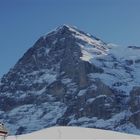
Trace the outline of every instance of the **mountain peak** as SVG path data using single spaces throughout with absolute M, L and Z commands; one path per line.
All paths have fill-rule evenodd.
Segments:
M 124 47 L 116 47 L 113 45 L 108 45 L 101 40 L 74 27 L 66 25 L 62 25 L 57 28 L 45 36 L 39 38 L 37 42 L 31 47 L 8 73 L 3 76 L 0 82 L 0 122 L 4 122 L 11 134 L 21 134 L 30 132 L 53 126 L 80 126 L 96 128 L 108 129 L 125 132 L 140 134 L 140 122 L 139 120 L 140 112 L 139 108 L 140 104 L 139 100 L 140 96 L 140 82 L 139 78 L 140 72 L 139 73 L 140 66 L 139 51 L 133 46 L 122 49 Z
M 43 36 L 44 40 L 45 39 L 48 37 L 53 36 L 53 38 L 58 38 L 59 35 L 59 38 L 63 38 L 63 39 L 68 37 L 69 38 L 71 39 L 74 38 L 78 40 L 81 40 L 83 42 L 88 43 L 86 44 L 97 46 L 95 45 L 99 46 L 97 45 L 101 46 L 99 45 L 103 46 L 107 44 L 100 39 L 94 36 L 79 29 L 77 27 L 64 24 L 65 25 L 62 25 L 56 28 L 52 31 L 47 34 L 48 35 Z
M 49 34 L 53 33 L 57 34 L 56 33 L 69 32 L 70 33 L 79 32 L 81 31 L 77 29 L 77 27 L 64 24 L 62 25 L 61 25 L 57 27 L 51 32 Z
M 75 29 L 76 27 L 65 24 L 62 25 L 60 25 L 60 26 L 56 28 L 59 30 L 63 29 L 66 30 Z
M 55 28 L 51 31 L 43 36 L 43 38 L 45 38 L 52 35 L 56 35 L 59 34 L 64 35 L 65 33 L 68 34 L 73 34 L 73 33 L 77 31 L 75 30 L 78 30 L 76 27 L 67 25 L 66 24 L 62 24 L 64 25 L 61 25 Z

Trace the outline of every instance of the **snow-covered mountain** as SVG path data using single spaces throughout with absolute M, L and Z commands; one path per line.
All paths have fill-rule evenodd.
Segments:
M 5 123 L 11 134 L 21 134 L 30 132 L 53 126 L 79 126 L 93 128 L 100 128 L 129 133 L 140 134 L 140 55 L 139 57 L 140 47 L 134 46 L 123 47 L 106 43 L 101 40 L 74 27 L 63 25 L 44 36 L 40 37 L 38 41 L 29 49 L 10 71 L 2 77 L 0 84 L 0 121 Z

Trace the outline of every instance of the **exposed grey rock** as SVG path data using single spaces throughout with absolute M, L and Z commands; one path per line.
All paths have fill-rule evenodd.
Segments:
M 139 130 L 140 128 L 140 111 L 135 113 L 130 117 L 129 121 L 130 120 L 134 125 L 135 123 L 135 125 Z
M 130 103 L 131 111 L 134 112 L 140 111 L 140 87 L 134 87 L 130 94 Z
M 130 108 L 133 113 L 131 117 L 130 116 L 130 121 L 135 124 L 139 129 L 140 127 L 140 87 L 134 87 L 130 94 Z

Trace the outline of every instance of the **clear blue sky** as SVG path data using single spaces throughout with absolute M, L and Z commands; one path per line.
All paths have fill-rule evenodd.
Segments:
M 107 42 L 110 42 L 122 45 L 136 45 L 140 46 L 140 0 L 0 0 L 0 78 L 4 73 L 8 72 L 9 68 L 14 66 L 17 61 L 29 47 L 31 47 L 34 43 L 41 35 L 45 34 L 54 28 L 58 26 L 63 24 L 74 25 L 81 29 L 94 35 L 98 37 Z

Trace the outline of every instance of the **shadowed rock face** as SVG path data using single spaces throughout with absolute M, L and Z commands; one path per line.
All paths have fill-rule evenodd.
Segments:
M 116 70 L 120 65 L 117 59 L 111 55 L 107 55 L 108 45 L 96 37 L 87 34 L 74 28 L 65 25 L 58 28 L 47 35 L 40 38 L 23 56 L 9 72 L 2 77 L 0 87 L 0 120 L 6 124 L 12 134 L 19 134 L 31 132 L 40 129 L 57 125 L 73 125 L 87 127 L 93 127 L 129 132 L 124 130 L 123 131 L 124 125 L 128 123 L 128 120 L 138 127 L 140 126 L 138 122 L 139 115 L 134 114 L 133 116 L 124 117 L 114 118 L 115 115 L 120 114 L 129 106 L 126 100 L 128 96 L 121 95 L 121 91 L 119 91 L 107 84 L 98 76 L 106 74 L 113 76 L 115 74 L 110 73 L 110 69 L 106 72 L 107 66 L 106 62 L 112 64 L 112 62 Z M 139 94 L 139 90 L 134 90 L 131 95 L 130 102 L 131 112 L 136 112 L 139 108 L 138 106 L 140 105 L 137 101 Z M 99 120 L 110 123 L 104 126 L 99 126 Z M 121 86 L 123 83 L 116 81 L 115 86 Z M 96 63 L 96 56 L 98 61 L 104 64 L 101 66 Z M 108 58 L 104 58 L 106 54 Z
M 138 128 L 140 128 L 140 112 L 138 112 L 134 113 L 130 118 L 130 121 L 134 124 L 136 124 L 134 125 Z
M 133 113 L 131 117 L 130 116 L 130 121 L 134 123 L 139 129 L 140 127 L 140 87 L 134 87 L 130 94 L 130 98 L 131 96 L 130 100 L 130 104 L 131 110 Z
M 131 99 L 130 97 L 130 102 L 131 110 L 134 112 L 138 112 L 136 111 L 140 110 L 140 106 L 139 108 L 140 104 L 140 87 L 134 87 L 130 94 Z

